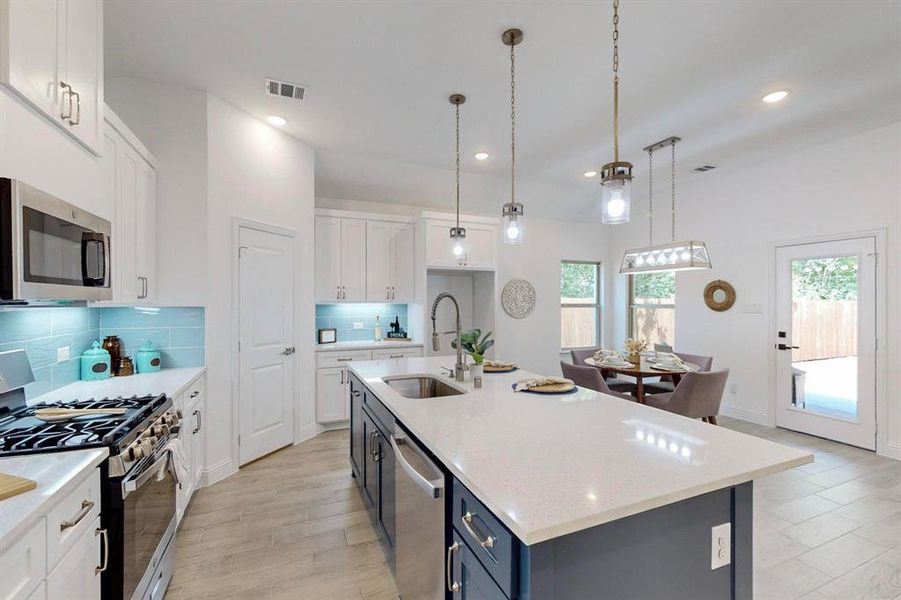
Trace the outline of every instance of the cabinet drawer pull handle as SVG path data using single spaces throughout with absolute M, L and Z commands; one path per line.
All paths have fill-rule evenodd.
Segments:
M 446 567 L 446 583 L 448 591 L 452 593 L 455 593 L 459 591 L 461 586 L 458 582 L 453 581 L 452 566 L 454 554 L 459 550 L 459 542 L 455 542 L 447 548 Z
M 196 390 L 191 393 L 190 398 L 192 398 L 192 399 L 196 397 L 200 394 L 199 390 Z
M 355 397 L 359 397 L 360 395 L 360 391 L 354 390 L 356 391 L 352 391 L 352 395 Z
M 348 362 L 353 360 L 353 358 L 349 358 L 337 358 L 336 361 L 339 362 Z
M 72 90 L 71 86 L 61 81 L 60 82 L 60 86 L 63 88 L 61 100 L 64 104 L 66 99 L 65 97 L 68 93 L 68 114 L 64 113 L 61 110 L 60 117 L 63 120 L 71 120 L 72 114 Z
M 72 98 L 74 95 L 76 102 L 76 110 L 77 112 L 74 120 L 70 118 L 70 126 L 74 126 L 80 124 L 80 94 L 72 90 L 70 97 L 70 103 Z M 71 107 L 70 110 L 71 113 Z
M 82 502 L 80 511 L 75 516 L 72 520 L 64 521 L 60 522 L 60 531 L 64 531 L 69 528 L 75 527 L 81 521 L 82 521 L 95 505 L 94 501 L 84 500 Z
M 389 358 L 402 358 L 405 356 L 402 354 L 393 354 L 389 355 Z
M 462 520 L 463 524 L 467 531 L 479 544 L 482 548 L 494 548 L 495 538 L 489 535 L 483 541 L 472 526 L 473 516 L 471 512 L 468 511 L 463 515 Z
M 199 410 L 195 410 L 192 414 L 196 417 L 195 421 L 196 423 L 195 427 L 192 432 L 192 434 L 198 433 L 201 429 L 202 419 L 201 414 Z
M 346 371 L 342 370 L 341 373 L 341 377 L 340 384 L 342 384 L 342 386 L 345 382 L 345 375 Z
M 100 566 L 95 567 L 95 575 L 103 572 L 107 570 L 109 559 L 109 550 L 108 529 L 95 529 L 95 535 L 102 535 L 103 551 L 103 560 Z

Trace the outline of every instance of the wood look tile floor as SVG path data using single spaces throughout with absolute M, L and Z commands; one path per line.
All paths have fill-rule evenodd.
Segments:
M 166 598 L 170 600 L 217 599 L 397 599 L 397 591 L 381 549 L 378 530 L 371 525 L 347 464 L 348 431 L 330 432 L 252 463 L 230 478 L 197 492 L 178 533 L 176 570 Z M 816 462 L 759 480 L 755 484 L 755 599 L 762 600 L 901 600 L 901 462 L 817 438 L 721 417 L 720 424 L 745 433 L 808 449 L 816 454 Z

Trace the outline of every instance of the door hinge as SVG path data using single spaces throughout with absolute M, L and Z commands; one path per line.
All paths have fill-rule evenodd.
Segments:
M 241 436 L 239 433 L 238 438 L 238 446 L 241 446 Z
M 241 352 L 242 344 L 241 346 L 241 342 L 239 339 L 238 344 L 238 352 Z

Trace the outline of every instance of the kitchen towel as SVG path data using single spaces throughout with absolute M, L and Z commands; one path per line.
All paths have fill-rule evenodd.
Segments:
M 177 438 L 170 438 L 163 450 L 169 453 L 169 468 L 175 478 L 177 484 L 181 487 L 181 481 L 188 481 L 189 472 L 183 450 L 181 440 Z
M 526 391 L 533 388 L 547 385 L 562 384 L 573 384 L 572 380 L 560 377 L 552 376 L 547 377 L 541 376 L 537 376 L 531 378 L 523 379 L 516 382 L 513 386 L 514 392 Z

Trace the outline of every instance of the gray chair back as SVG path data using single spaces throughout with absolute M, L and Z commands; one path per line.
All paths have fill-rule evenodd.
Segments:
M 692 418 L 704 418 L 718 415 L 721 402 L 729 372 L 728 368 L 720 371 L 702 372 L 689 372 L 684 375 L 667 402 L 665 410 Z
M 578 349 L 571 350 L 572 364 L 579 366 L 589 366 L 583 361 L 587 358 L 591 358 L 601 348 L 597 347 L 596 348 Z
M 673 348 L 671 345 L 659 343 L 655 343 L 654 348 L 655 352 L 669 353 L 673 353 Z
M 586 365 L 577 365 L 571 364 L 561 361 L 561 369 L 564 377 L 571 380 L 578 386 L 607 394 L 618 395 L 612 392 L 606 383 L 600 370 L 594 367 Z
M 696 355 L 679 352 L 675 352 L 676 356 L 685 362 L 696 364 L 700 367 L 700 372 L 708 372 L 712 370 L 713 357 L 700 355 Z

